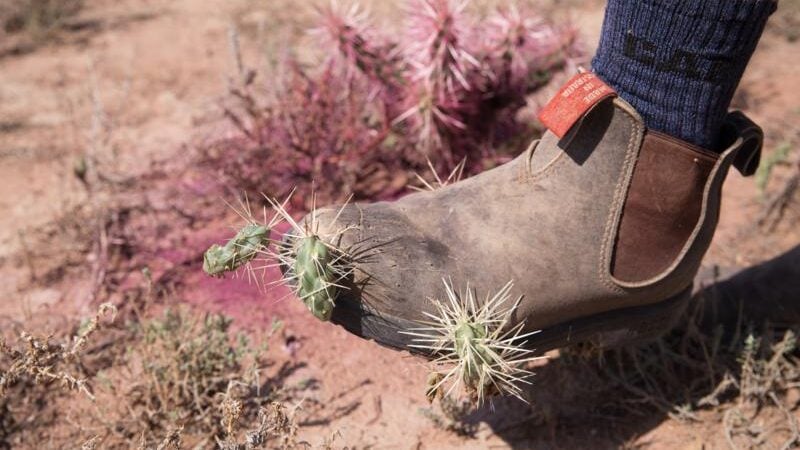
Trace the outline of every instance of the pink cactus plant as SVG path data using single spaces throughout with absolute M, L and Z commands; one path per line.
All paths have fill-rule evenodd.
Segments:
M 320 204 L 340 201 L 352 194 L 357 199 L 386 199 L 403 193 L 414 172 L 425 171 L 429 159 L 436 171 L 448 173 L 466 159 L 465 175 L 476 173 L 508 157 L 497 150 L 532 128 L 516 119 L 516 112 L 526 104 L 526 96 L 543 86 L 555 72 L 566 68 L 581 55 L 575 30 L 569 26 L 556 26 L 529 12 L 514 8 L 494 11 L 488 18 L 479 22 L 466 13 L 464 1 L 442 0 L 406 0 L 406 32 L 389 35 L 379 32 L 359 7 L 340 8 L 335 5 L 321 11 L 319 27 L 313 31 L 328 48 L 326 59 L 313 68 L 302 67 L 296 60 L 288 60 L 282 82 L 271 85 L 267 107 L 256 108 L 250 100 L 245 101 L 246 118 L 230 114 L 242 133 L 214 143 L 213 162 L 238 188 L 281 197 L 296 189 L 292 207 L 307 210 L 313 189 Z

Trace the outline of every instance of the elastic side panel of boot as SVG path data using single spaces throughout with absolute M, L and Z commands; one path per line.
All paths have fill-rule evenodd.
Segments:
M 701 211 L 703 192 L 707 179 L 718 158 L 716 154 L 706 151 L 660 133 L 648 132 L 645 136 L 634 171 L 619 228 L 612 265 L 612 275 L 624 282 L 638 282 L 652 278 L 667 270 L 678 255 L 697 224 Z

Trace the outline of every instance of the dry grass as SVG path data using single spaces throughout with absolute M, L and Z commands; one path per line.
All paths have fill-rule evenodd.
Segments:
M 28 52 L 40 45 L 57 37 L 62 29 L 67 26 L 68 21 L 82 9 L 85 0 L 0 0 L 0 57 Z
M 798 405 L 787 402 L 787 395 L 800 386 L 800 355 L 796 331 L 774 329 L 768 324 L 750 324 L 742 317 L 734 327 L 718 325 L 709 330 L 708 324 L 717 322 L 704 316 L 703 302 L 697 302 L 687 313 L 678 328 L 655 342 L 639 347 L 602 351 L 588 347 L 568 349 L 562 352 L 561 365 L 582 367 L 601 379 L 606 386 L 616 394 L 614 403 L 619 414 L 647 416 L 657 411 L 681 422 L 719 421 L 719 428 L 732 448 L 751 448 L 766 444 L 787 448 L 800 444 L 797 420 L 793 412 Z
M 788 142 L 784 142 L 765 160 L 760 169 L 758 180 L 764 202 L 764 206 L 757 223 L 768 230 L 772 230 L 783 221 L 792 204 L 795 203 L 800 189 L 800 153 L 795 146 Z M 784 169 L 785 176 L 778 188 L 768 193 L 765 189 L 771 180 L 773 173 L 776 169 Z
M 245 335 L 231 332 L 231 320 L 219 315 L 199 314 L 186 309 L 167 310 L 161 316 L 139 321 L 130 313 L 125 324 L 115 330 L 119 334 L 112 340 L 92 339 L 105 322 L 102 318 L 117 311 L 111 305 L 103 305 L 95 316 L 82 324 L 72 338 L 36 337 L 32 333 L 22 332 L 19 348 L 13 348 L 4 341 L 0 345 L 0 393 L 0 408 L 3 418 L 0 429 L 0 447 L 11 447 L 22 442 L 82 442 L 82 448 L 126 448 L 135 441 L 141 449 L 189 448 L 193 446 L 217 446 L 225 450 L 297 446 L 294 411 L 288 412 L 281 402 L 289 397 L 282 385 L 282 379 L 264 377 L 261 372 L 268 364 L 264 356 L 266 345 L 254 346 Z M 75 401 L 70 391 L 82 392 L 88 401 Z M 94 360 L 83 360 L 84 351 L 94 356 Z
M 98 405 L 91 414 L 91 428 L 100 437 L 104 446 L 115 446 L 138 438 L 146 446 L 159 441 L 164 435 L 180 428 L 183 441 L 189 445 L 210 445 L 216 442 L 235 443 L 235 426 L 241 421 L 248 423 L 257 421 L 263 425 L 253 439 L 265 442 L 280 430 L 288 432 L 286 416 L 274 401 L 283 398 L 279 381 L 266 378 L 261 374 L 268 364 L 264 354 L 266 343 L 254 346 L 246 335 L 232 333 L 230 319 L 220 315 L 201 314 L 185 309 L 165 311 L 162 316 L 134 325 L 135 340 L 120 363 L 98 374 L 98 379 L 103 379 L 103 387 L 98 394 Z
M 3 0 L 0 4 L 0 23 L 3 32 L 10 34 L 15 33 L 29 33 L 38 38 L 43 38 L 49 33 L 63 25 L 65 20 L 77 14 L 83 6 L 84 0 Z
M 93 400 L 94 396 L 85 378 L 73 374 L 71 368 L 79 363 L 80 354 L 96 331 L 101 327 L 101 319 L 106 316 L 116 316 L 116 309 L 114 305 L 106 303 L 100 306 L 95 316 L 85 323 L 71 339 L 61 343 L 54 343 L 51 336 L 35 336 L 25 330 L 19 334 L 20 348 L 11 348 L 4 339 L 0 338 L 0 365 L 0 398 L 6 397 L 11 389 L 23 380 L 47 386 L 56 383 L 71 390 L 78 390 Z

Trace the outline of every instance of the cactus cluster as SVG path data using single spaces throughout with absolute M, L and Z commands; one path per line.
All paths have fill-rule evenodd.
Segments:
M 529 384 L 528 378 L 533 374 L 523 366 L 527 363 L 542 357 L 533 356 L 533 350 L 525 349 L 525 339 L 537 332 L 523 333 L 524 321 L 509 328 L 510 317 L 521 299 L 511 302 L 512 281 L 508 283 L 492 296 L 487 295 L 486 300 L 479 305 L 474 291 L 468 287 L 461 293 L 456 292 L 451 283 L 443 279 L 447 300 L 432 299 L 436 309 L 435 313 L 424 313 L 429 319 L 422 326 L 402 332 L 414 337 L 411 347 L 426 351 L 438 357 L 433 362 L 447 367 L 443 372 L 436 372 L 428 392 L 430 398 L 442 395 L 447 396 L 461 384 L 478 404 L 482 404 L 488 396 L 496 394 L 512 395 L 523 400 L 520 384 Z M 448 383 L 449 389 L 443 392 Z
M 524 322 L 510 327 L 510 317 L 521 300 L 511 301 L 512 282 L 508 283 L 493 295 L 487 295 L 482 303 L 477 300 L 475 291 L 468 286 L 461 292 L 457 292 L 450 281 L 444 280 L 445 300 L 432 299 L 433 312 L 423 312 L 429 319 L 416 328 L 400 331 L 413 337 L 411 347 L 425 352 L 434 357 L 433 363 L 437 368 L 429 379 L 428 397 L 449 396 L 457 386 L 463 386 L 477 404 L 482 404 L 487 397 L 498 394 L 515 396 L 523 400 L 521 387 L 532 374 L 524 365 L 537 358 L 525 345 L 525 340 L 536 332 L 523 332 Z M 203 270 L 211 276 L 220 276 L 249 264 L 260 254 L 282 267 L 284 275 L 280 282 L 289 286 L 314 316 L 322 321 L 329 321 L 334 310 L 336 298 L 345 287 L 345 280 L 353 273 L 352 256 L 346 249 L 334 245 L 348 229 L 335 226 L 344 206 L 332 217 L 325 215 L 327 222 L 323 223 L 312 203 L 312 211 L 300 224 L 285 209 L 288 199 L 282 204 L 268 198 L 274 212 L 273 220 L 263 224 L 252 219 L 251 214 L 241 215 L 249 221 L 224 245 L 213 245 L 205 252 Z M 270 242 L 269 233 L 279 221 L 286 221 L 290 227 L 281 243 Z
M 417 327 L 400 332 L 413 337 L 411 347 L 435 357 L 433 363 L 437 368 L 429 379 L 428 397 L 449 396 L 457 386 L 463 386 L 477 404 L 482 404 L 487 397 L 497 394 L 515 396 L 523 400 L 520 384 L 526 384 L 532 373 L 525 368 L 526 363 L 539 358 L 525 344 L 525 340 L 536 332 L 523 332 L 524 322 L 510 326 L 511 315 L 518 306 L 521 298 L 511 301 L 512 281 L 492 295 L 487 295 L 482 303 L 477 300 L 475 291 L 468 286 L 461 292 L 457 292 L 450 281 L 444 280 L 445 300 L 432 299 L 433 312 L 424 312 L 428 319 Z M 282 204 L 268 198 L 274 212 L 273 219 L 264 225 L 253 220 L 251 214 L 243 215 L 249 222 L 224 245 L 213 245 L 205 252 L 203 270 L 211 276 L 220 276 L 249 264 L 260 254 L 282 267 L 284 275 L 280 283 L 288 285 L 312 314 L 321 321 L 330 321 L 337 297 L 346 286 L 346 280 L 353 272 L 353 254 L 335 244 L 349 228 L 337 228 L 336 223 L 345 206 L 335 215 L 319 214 L 312 204 L 312 211 L 300 224 L 285 209 L 288 199 Z M 270 232 L 280 220 L 291 226 L 280 243 L 270 242 Z
M 248 222 L 224 245 L 213 244 L 204 254 L 203 270 L 210 276 L 219 277 L 244 267 L 252 272 L 251 263 L 261 254 L 261 259 L 270 260 L 264 267 L 279 266 L 284 270 L 284 276 L 279 282 L 289 286 L 314 316 L 323 321 L 330 320 L 339 290 L 344 288 L 341 282 L 352 273 L 348 252 L 330 244 L 347 229 L 333 231 L 326 234 L 320 232 L 320 221 L 313 205 L 309 219 L 300 224 L 286 211 L 287 198 L 283 203 L 267 198 L 274 213 L 272 219 L 267 223 L 265 210 L 263 224 L 255 220 L 249 210 L 249 204 L 242 204 L 244 212 L 236 211 Z M 287 222 L 292 228 L 284 234 L 284 242 L 274 243 L 270 240 L 270 232 L 281 221 Z M 338 218 L 338 214 L 326 225 L 333 225 Z
M 465 158 L 464 175 L 469 176 L 508 159 L 508 150 L 538 133 L 529 118 L 535 110 L 521 112 L 527 98 L 560 71 L 571 72 L 583 59 L 575 27 L 546 20 L 528 5 L 502 7 L 508 2 L 487 2 L 486 14 L 479 14 L 460 0 L 402 0 L 402 15 L 392 15 L 390 25 L 358 8 L 352 0 L 319 7 L 318 25 L 312 32 L 318 52 L 289 51 L 278 72 L 254 77 L 249 70 L 242 86 L 231 84 L 231 95 L 225 101 L 225 112 L 235 130 L 209 142 L 205 153 L 209 162 L 235 188 L 282 197 L 296 187 L 292 202 L 296 209 L 308 209 L 312 193 L 325 203 L 338 203 L 352 193 L 356 199 L 385 200 L 396 198 L 411 180 L 408 173 L 426 171 L 426 158 L 430 158 L 438 173 L 449 173 Z

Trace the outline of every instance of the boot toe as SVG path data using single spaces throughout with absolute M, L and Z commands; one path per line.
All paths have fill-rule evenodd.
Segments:
M 343 287 L 337 289 L 331 321 L 359 336 L 397 349 L 407 349 L 411 339 L 400 331 L 419 326 L 419 320 L 426 320 L 422 312 L 423 304 L 432 293 L 429 286 L 435 278 L 440 286 L 442 275 L 436 267 L 442 267 L 447 248 L 433 242 L 411 224 L 402 212 L 393 209 L 389 203 L 382 202 L 368 205 L 352 204 L 343 207 L 325 208 L 309 214 L 299 223 L 336 249 L 337 256 L 342 258 L 338 263 L 350 275 L 336 283 Z M 299 233 L 287 233 L 281 245 L 291 246 Z M 284 265 L 282 269 L 286 276 L 293 268 Z

